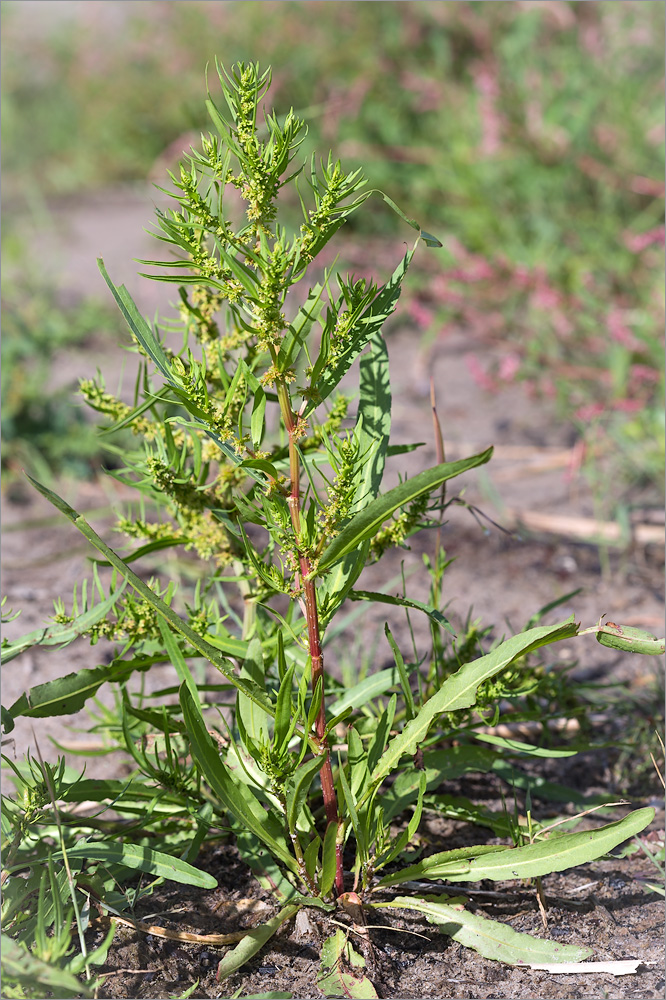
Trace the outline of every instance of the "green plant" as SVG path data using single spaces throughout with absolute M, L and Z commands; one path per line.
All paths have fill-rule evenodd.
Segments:
M 534 878 L 592 860 L 645 828 L 654 810 L 641 809 L 597 829 L 544 835 L 533 818 L 522 847 L 495 844 L 448 850 L 418 859 L 410 850 L 425 808 L 510 833 L 507 818 L 437 792 L 443 780 L 492 770 L 521 787 L 511 756 L 552 757 L 576 752 L 551 746 L 546 725 L 556 691 L 536 652 L 585 632 L 612 647 L 657 654 L 664 644 L 646 633 L 601 623 L 581 631 L 572 618 L 555 625 L 535 624 L 484 651 L 484 631 L 472 626 L 458 638 L 440 608 L 447 557 L 438 546 L 431 570 L 433 604 L 354 588 L 364 567 L 423 528 L 439 526 L 445 507 L 463 498 L 444 494 L 445 483 L 491 459 L 491 451 L 419 472 L 383 492 L 386 459 L 412 450 L 390 445 L 389 357 L 380 331 L 396 306 L 402 283 L 420 240 L 435 248 L 440 243 L 384 198 L 419 234 L 386 281 L 376 282 L 317 268 L 317 257 L 339 229 L 371 196 L 358 169 L 347 174 L 333 157 L 298 168 L 293 163 L 306 128 L 294 114 L 258 116 L 271 74 L 240 63 L 228 73 L 217 70 L 228 110 L 206 102 L 214 127 L 173 178 L 177 208 L 157 214 L 161 239 L 176 253 L 170 260 L 141 262 L 179 287 L 182 349 L 174 353 L 139 312 L 125 288 L 115 286 L 100 260 L 100 270 L 132 332 L 142 365 L 134 407 L 115 399 L 99 381 L 82 383 L 82 393 L 116 430 L 130 428 L 140 444 L 112 474 L 139 493 L 138 509 L 120 518 L 118 529 L 141 544 L 124 556 L 112 549 L 72 507 L 41 483 L 35 485 L 101 554 L 92 582 L 68 614 L 61 602 L 48 628 L 2 645 L 5 662 L 35 644 L 65 643 L 80 635 L 117 644 L 111 661 L 34 688 L 2 713 L 7 732 L 18 716 L 39 717 L 77 710 L 106 682 L 118 692 L 113 710 L 99 705 L 96 730 L 134 759 L 136 781 L 61 781 L 57 798 L 69 804 L 89 798 L 111 802 L 120 819 L 91 822 L 84 842 L 67 845 L 67 857 L 80 863 L 79 880 L 107 910 L 129 904 L 114 886 L 136 870 L 208 886 L 212 880 L 192 867 L 201 846 L 214 828 L 231 829 L 242 857 L 281 906 L 276 915 L 243 937 L 219 964 L 221 980 L 236 971 L 303 907 L 343 920 L 367 946 L 364 958 L 336 931 L 323 948 L 321 989 L 329 995 L 376 996 L 363 967 L 372 951 L 365 910 L 413 909 L 458 941 L 508 963 L 585 958 L 589 950 L 535 939 L 466 910 L 464 891 L 411 891 L 408 884 Z M 427 615 L 433 638 L 429 662 L 408 661 L 387 624 L 385 632 L 395 665 L 343 686 L 323 659 L 327 634 L 348 600 L 384 604 Z M 507 702 L 545 723 L 541 747 L 484 732 L 498 721 Z M 131 565 L 170 548 L 181 552 L 182 593 L 158 571 L 147 582 Z M 157 663 L 172 663 L 179 684 L 148 696 L 127 684 Z M 300 228 L 289 230 L 279 216 L 280 195 L 291 184 L 303 208 Z M 358 360 L 359 387 L 354 426 L 344 427 L 351 405 L 340 384 Z M 22 827 L 8 874 L 36 861 Z M 228 219 L 228 203 L 240 194 L 246 218 L 236 227 Z M 222 676 L 210 684 L 208 669 Z

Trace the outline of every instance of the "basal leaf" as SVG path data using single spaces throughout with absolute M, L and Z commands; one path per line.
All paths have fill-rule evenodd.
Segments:
M 441 895 L 428 895 L 421 898 L 411 897 L 397 897 L 389 903 L 378 905 L 411 910 L 424 914 L 430 922 L 438 925 L 441 933 L 445 934 L 463 946 L 472 948 L 486 958 L 503 962 L 510 965 L 528 965 L 534 961 L 563 962 L 579 961 L 590 956 L 593 952 L 589 948 L 552 942 L 516 931 L 508 925 L 488 918 L 478 913 L 472 914 L 465 909 L 464 897 L 448 897 Z
M 649 806 L 631 813 L 624 818 L 595 830 L 562 834 L 521 847 L 509 849 L 491 858 L 482 857 L 470 862 L 469 873 L 462 876 L 446 876 L 448 881 L 476 881 L 482 879 L 502 880 L 519 878 L 540 877 L 556 871 L 561 871 L 587 863 L 600 857 L 645 828 L 653 819 L 655 810 Z

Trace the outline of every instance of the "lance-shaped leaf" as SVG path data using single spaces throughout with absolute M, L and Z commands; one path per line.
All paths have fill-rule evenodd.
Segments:
M 124 285 L 116 287 L 109 276 L 102 259 L 98 258 L 98 268 L 118 305 L 129 327 L 144 351 L 171 385 L 177 387 L 168 358 L 162 346 L 151 327 L 141 314 L 129 293 Z
M 464 906 L 464 897 L 447 897 L 443 895 L 427 895 L 422 898 L 408 897 L 397 897 L 389 902 L 375 905 L 385 907 L 414 910 L 425 915 L 431 923 L 437 923 L 441 932 L 466 947 L 471 948 L 487 958 L 504 962 L 510 965 L 522 965 L 537 961 L 560 962 L 581 961 L 593 953 L 589 948 L 552 942 L 516 931 L 508 925 L 488 918 L 480 914 L 469 913 Z
M 121 682 L 136 670 L 148 670 L 152 662 L 149 657 L 143 660 L 113 661 L 110 665 L 103 664 L 93 668 L 85 668 L 33 687 L 18 698 L 8 710 L 13 719 L 21 716 L 35 718 L 43 718 L 74 713 L 80 710 L 86 701 L 95 695 L 100 686 L 107 681 Z
M 213 664 L 225 677 L 230 683 L 267 712 L 273 716 L 274 710 L 265 692 L 250 681 L 236 677 L 233 672 L 233 665 L 227 660 L 209 643 L 204 639 L 183 619 L 178 615 L 137 576 L 115 551 L 107 545 L 81 515 L 55 493 L 35 480 L 28 476 L 35 488 L 71 521 L 75 526 L 108 561 L 124 576 L 127 581 L 154 609 L 167 622 L 192 645 L 194 649 Z
M 412 599 L 369 591 L 350 590 L 347 596 L 350 601 L 369 601 L 375 603 L 380 603 L 420 610 L 429 617 L 432 621 L 446 629 L 449 633 L 455 636 L 455 633 L 449 621 L 435 608 L 425 603 Z
M 235 779 L 220 758 L 218 750 L 209 735 L 199 709 L 186 686 L 182 685 L 180 689 L 180 699 L 184 718 L 191 744 L 192 755 L 211 788 L 228 811 L 268 847 L 276 858 L 297 874 L 299 867 L 291 853 L 277 818 L 266 811 L 247 785 Z
M 440 688 L 422 707 L 417 716 L 408 723 L 400 734 L 393 739 L 380 759 L 372 775 L 373 786 L 397 767 L 402 756 L 414 754 L 419 743 L 424 740 L 433 722 L 440 714 L 474 706 L 478 685 L 503 669 L 519 657 L 547 644 L 577 635 L 577 626 L 572 617 L 561 624 L 530 629 L 500 644 L 495 650 L 461 667 L 457 672 L 446 679 Z
M 92 842 L 86 841 L 67 848 L 67 858 L 72 859 L 82 859 L 102 862 L 107 865 L 117 864 L 180 883 L 211 889 L 217 886 L 217 880 L 211 875 L 195 868 L 181 859 L 141 845 L 116 842 Z M 54 860 L 62 856 L 62 852 L 53 852 Z
M 480 855 L 509 850 L 505 845 L 473 845 L 473 846 L 450 850 L 434 854 L 413 865 L 404 868 L 381 879 L 376 886 L 378 890 L 418 879 L 444 879 L 451 880 L 454 874 L 467 881 L 467 874 L 470 870 L 470 859 L 475 859 Z
M 380 331 L 375 330 L 369 340 L 370 351 L 362 356 L 359 367 L 359 399 L 356 432 L 362 464 L 355 486 L 355 503 L 365 506 L 378 495 L 381 484 L 389 441 L 391 422 L 391 395 L 389 373 L 389 359 L 386 343 Z
M 490 448 L 478 455 L 466 459 L 441 464 L 417 474 L 383 495 L 378 497 L 353 518 L 331 542 L 323 552 L 318 563 L 317 572 L 321 572 L 358 547 L 361 542 L 372 537 L 386 520 L 398 509 L 414 501 L 424 494 L 432 491 L 446 481 L 489 461 L 494 449 Z
M 538 877 L 557 871 L 561 871 L 587 863 L 607 853 L 645 828 L 654 817 L 655 810 L 649 806 L 631 813 L 622 819 L 595 830 L 562 834 L 521 847 L 508 850 L 489 858 L 480 857 L 470 862 L 469 874 L 446 876 L 448 881 L 476 881 L 481 879 L 502 880 L 519 878 Z

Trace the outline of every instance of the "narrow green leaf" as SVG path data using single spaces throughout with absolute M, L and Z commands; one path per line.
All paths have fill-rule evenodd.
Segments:
M 239 691 L 237 697 L 237 712 L 249 737 L 257 743 L 268 741 L 269 733 L 269 716 L 265 711 Z M 240 676 L 247 679 L 260 688 L 264 688 L 266 681 L 261 641 L 254 637 L 248 644 L 247 653 L 243 662 Z
M 141 314 L 129 293 L 124 285 L 116 287 L 108 275 L 102 259 L 98 258 L 97 262 L 100 272 L 118 305 L 128 325 L 143 349 L 170 384 L 176 385 L 168 358 L 158 339 L 150 326 Z
M 422 602 L 398 596 L 394 596 L 371 591 L 350 590 L 346 596 L 351 601 L 367 601 L 375 603 L 380 603 L 409 608 L 422 611 L 433 621 L 444 628 L 455 637 L 455 633 L 449 621 L 436 609 Z
M 534 757 L 547 758 L 557 758 L 568 757 L 576 755 L 578 751 L 576 750 L 553 749 L 545 747 L 539 747 L 512 739 L 500 737 L 491 734 L 481 733 L 474 733 L 474 737 L 479 740 L 511 751 L 514 753 L 523 753 Z
M 518 848 L 513 848 L 489 859 L 481 858 L 470 862 L 469 873 L 462 876 L 446 876 L 449 881 L 475 881 L 485 878 L 496 880 L 537 877 L 578 866 L 597 859 L 645 828 L 653 819 L 655 810 L 649 806 L 631 813 L 624 818 L 595 830 L 558 835 Z
M 258 450 L 263 439 L 265 414 L 267 398 L 263 387 L 259 386 L 254 393 L 253 404 L 250 422 L 251 436 L 254 450 Z
M 105 864 L 120 864 L 128 868 L 143 871 L 155 876 L 181 883 L 211 889 L 217 887 L 217 880 L 211 875 L 197 869 L 180 859 L 144 846 L 129 843 L 111 842 L 93 842 L 87 841 L 67 848 L 68 858 L 103 862 Z M 62 852 L 53 852 L 54 860 L 62 856 Z
M 185 683 L 194 699 L 199 702 L 199 696 L 195 681 L 184 657 L 176 641 L 175 637 L 166 621 L 160 617 L 157 621 L 164 645 L 166 651 L 172 664 L 176 671 L 180 684 Z
M 445 878 L 450 881 L 456 876 L 463 880 L 468 881 L 467 877 L 471 864 L 470 859 L 490 853 L 508 851 L 507 847 L 503 845 L 475 845 L 468 847 L 439 852 L 394 873 L 384 876 L 376 886 L 378 890 L 418 879 L 436 879 Z
M 315 777 L 321 769 L 326 758 L 322 755 L 312 759 L 298 767 L 287 786 L 286 799 L 288 828 L 292 834 L 295 830 L 301 810 L 306 800 L 309 789 Z
M 370 350 L 361 357 L 359 368 L 359 399 L 357 415 L 356 431 L 361 459 L 361 468 L 355 486 L 355 502 L 363 506 L 376 498 L 380 489 L 389 442 L 391 422 L 391 398 L 388 350 L 381 332 L 377 330 L 372 333 L 369 343 Z
M 273 854 L 292 871 L 298 874 L 298 866 L 290 851 L 277 819 L 265 810 L 246 785 L 233 777 L 221 760 L 217 749 L 207 731 L 199 709 L 186 686 L 182 685 L 180 689 L 180 699 L 184 717 L 191 743 L 192 755 L 211 788 L 225 807 L 242 824 L 270 848 Z
M 296 914 L 301 907 L 297 904 L 286 904 L 275 917 L 253 929 L 230 951 L 225 955 L 218 967 L 217 979 L 221 982 L 242 967 L 264 946 L 283 924 Z
M 337 846 L 338 824 L 334 822 L 330 822 L 327 827 L 325 833 L 322 851 L 322 871 L 320 883 L 320 891 L 322 896 L 327 897 L 331 891 L 336 876 L 337 856 Z
M 219 654 L 216 648 L 198 634 L 160 598 L 123 562 L 122 558 L 103 541 L 85 519 L 56 494 L 29 476 L 27 477 L 37 490 L 70 520 L 77 528 L 109 561 L 125 578 L 130 585 L 147 600 L 154 609 L 203 656 L 213 664 L 231 684 L 271 715 L 274 712 L 265 692 L 245 680 L 241 680 L 232 673 L 233 665 Z
M 371 675 L 352 687 L 327 707 L 327 716 L 330 712 L 331 717 L 339 715 L 350 707 L 359 708 L 383 694 L 399 682 L 398 668 L 392 667 L 378 672 Z
M 441 895 L 427 895 L 422 898 L 410 897 L 397 897 L 388 903 L 375 904 L 384 907 L 410 909 L 425 915 L 431 923 L 439 925 L 440 932 L 450 937 L 462 945 L 473 949 L 486 958 L 503 962 L 510 965 L 526 965 L 536 961 L 561 962 L 580 961 L 592 955 L 592 949 L 583 947 L 552 942 L 516 931 L 508 925 L 481 915 L 469 913 L 464 906 L 464 897 L 448 897 Z
M 444 482 L 489 461 L 494 449 L 490 448 L 479 455 L 449 463 L 444 463 L 419 473 L 383 495 L 379 496 L 351 520 L 347 526 L 331 541 L 320 557 L 316 572 L 320 573 L 359 545 L 363 540 L 371 538 L 381 526 L 397 509 L 410 503 L 422 495 L 431 492 Z
M 384 630 L 388 641 L 391 647 L 398 672 L 402 691 L 405 702 L 405 714 L 408 722 L 415 717 L 416 712 L 414 700 L 403 658 L 390 630 L 388 623 L 385 623 Z
M 535 627 L 511 638 L 486 655 L 462 666 L 457 672 L 446 679 L 439 690 L 423 705 L 416 718 L 407 724 L 401 733 L 392 740 L 372 775 L 372 781 L 375 785 L 397 767 L 402 756 L 414 754 L 418 745 L 426 736 L 433 722 L 440 714 L 474 706 L 477 688 L 481 682 L 494 675 L 520 657 L 542 646 L 577 634 L 577 627 L 573 617 L 559 625 Z
M 375 727 L 373 735 L 368 748 L 368 758 L 367 765 L 370 772 L 374 770 L 379 759 L 383 753 L 390 736 L 391 728 L 393 724 L 397 705 L 397 695 L 394 693 L 389 700 L 388 704 L 382 713 Z
M 150 668 L 151 661 L 147 659 L 142 662 L 136 660 L 118 661 L 92 668 L 84 668 L 78 671 L 35 686 L 21 695 L 8 711 L 12 719 L 21 716 L 35 718 L 43 718 L 74 713 L 80 710 L 86 701 L 95 695 L 101 685 L 108 681 L 119 682 L 125 679 L 135 671 L 144 671 Z

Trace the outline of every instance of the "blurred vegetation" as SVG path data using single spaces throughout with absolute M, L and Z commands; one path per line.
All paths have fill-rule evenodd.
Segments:
M 40 197 L 77 196 L 86 190 L 151 178 L 163 183 L 168 169 L 208 125 L 201 114 L 201 72 L 206 63 L 259 59 L 274 66 L 274 100 L 287 111 L 291 105 L 316 123 L 302 149 L 336 145 L 349 169 L 362 163 L 370 179 L 444 240 L 448 253 L 423 280 L 407 311 L 426 344 L 436 344 L 453 326 L 469 332 L 471 370 L 489 392 L 520 379 L 529 391 L 552 399 L 585 444 L 581 455 L 605 514 L 635 499 L 660 504 L 663 491 L 663 202 L 664 184 L 663 63 L 664 4 L 627 0 L 568 2 L 252 2 L 204 3 L 197 0 L 121 4 L 106 1 L 72 6 L 68 16 L 41 18 L 36 9 L 63 5 L 3 3 L 2 131 L 5 192 L 9 215 L 35 209 Z M 370 222 L 355 223 L 382 241 L 396 232 L 392 213 L 378 209 Z M 474 347 L 502 343 L 504 358 L 493 370 L 481 369 Z

